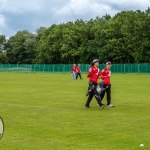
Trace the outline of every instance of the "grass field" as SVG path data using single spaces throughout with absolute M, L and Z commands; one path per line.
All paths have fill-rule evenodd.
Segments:
M 101 111 L 96 104 L 96 99 L 92 100 L 90 109 L 84 109 L 84 105 L 87 97 L 85 95 L 87 88 L 87 79 L 85 75 L 83 75 L 84 80 L 71 81 L 71 74 L 30 73 L 0 73 L 0 115 L 3 119 L 5 124 L 5 132 L 3 137 L 0 141 L 0 150 L 136 150 L 143 149 L 138 146 L 142 143 L 145 145 L 144 150 L 150 150 L 150 74 L 113 74 L 111 78 L 112 82 L 112 102 L 116 107 L 113 109 L 106 108 Z M 102 102 L 106 103 L 105 98 Z

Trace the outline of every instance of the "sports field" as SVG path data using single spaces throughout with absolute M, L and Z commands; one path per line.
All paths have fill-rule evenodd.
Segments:
M 85 109 L 84 106 L 86 100 L 87 80 L 86 75 L 83 75 L 83 80 L 71 81 L 71 74 L 31 73 L 0 73 L 0 115 L 3 119 L 5 124 L 5 132 L 3 137 L 0 141 L 0 150 L 138 150 L 143 148 L 138 147 L 141 143 L 145 145 L 143 150 L 150 150 L 150 74 L 113 74 L 111 78 L 112 82 L 112 99 L 113 103 L 116 107 L 112 109 L 107 108 L 100 110 L 96 104 L 96 100 L 94 98 L 89 109 Z M 104 98 L 104 103 L 107 103 Z

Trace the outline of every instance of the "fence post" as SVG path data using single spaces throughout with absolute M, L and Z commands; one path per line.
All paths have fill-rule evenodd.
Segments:
M 138 66 L 138 73 L 140 73 L 140 67 L 139 69 L 140 65 L 139 63 Z
M 45 63 L 43 67 L 43 72 L 45 72 Z
M 53 71 L 54 73 L 54 69 L 55 65 L 53 65 Z
M 125 63 L 124 65 L 124 74 L 125 72 Z
M 63 66 L 63 73 L 65 69 L 65 63 Z

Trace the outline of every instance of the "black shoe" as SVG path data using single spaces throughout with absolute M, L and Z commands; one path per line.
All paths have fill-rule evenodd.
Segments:
M 102 109 L 107 105 L 103 104 L 101 106 L 100 104 L 100 109 Z
M 89 96 L 89 92 L 88 93 L 87 91 L 86 96 Z
M 83 107 L 87 109 L 91 107 L 88 106 Z

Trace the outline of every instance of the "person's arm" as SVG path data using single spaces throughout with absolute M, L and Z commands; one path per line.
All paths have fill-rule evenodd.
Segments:
M 98 79 L 102 79 L 103 75 L 102 77 L 102 71 L 99 71 L 98 75 Z M 97 83 L 98 84 L 100 85 L 101 83 L 102 82 L 98 80 Z
M 105 70 L 103 69 L 99 74 L 99 78 L 103 79 L 109 77 L 110 77 L 111 72 L 110 71 L 108 75 L 105 74 Z
M 98 78 L 101 79 L 102 78 L 102 74 L 101 70 L 98 74 Z
M 105 76 L 101 76 L 105 78 L 110 77 L 111 73 L 110 71 L 109 73 L 106 77 L 106 74 Z
M 88 79 L 90 77 L 92 73 L 92 69 L 90 68 L 87 75 Z
M 90 77 L 92 73 L 90 72 L 88 72 L 87 77 L 89 78 Z

